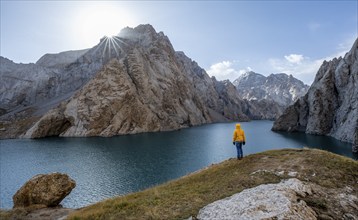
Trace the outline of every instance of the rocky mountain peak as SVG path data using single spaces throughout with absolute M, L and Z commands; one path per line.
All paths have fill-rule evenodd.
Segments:
M 249 71 L 239 76 L 233 83 L 235 86 L 239 86 L 239 85 L 244 83 L 242 82 L 249 81 L 258 83 L 262 83 L 263 81 L 266 77 L 258 73 L 251 71 Z
M 132 42 L 140 43 L 142 46 L 146 46 L 146 47 L 150 46 L 153 42 L 160 41 L 165 41 L 166 44 L 171 44 L 167 36 L 162 32 L 156 32 L 156 31 L 152 25 L 148 24 L 143 24 L 133 28 L 127 27 L 121 30 L 119 34 L 118 33 L 118 37 L 128 40 Z

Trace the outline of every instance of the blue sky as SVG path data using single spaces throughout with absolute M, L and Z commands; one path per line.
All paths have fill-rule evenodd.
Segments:
M 358 35 L 358 1 L 168 1 L 88 1 L 1 1 L 1 55 L 19 63 L 35 62 L 46 53 L 57 53 L 62 51 L 89 48 L 97 44 L 102 36 L 116 34 L 125 26 L 134 27 L 140 24 L 151 24 L 158 32 L 162 31 L 168 36 L 176 50 L 183 51 L 210 74 L 221 80 L 226 79 L 233 80 L 246 71 L 251 70 L 265 75 L 282 72 L 291 74 L 309 84 L 313 81 L 316 72 L 323 61 L 342 55 L 349 50 Z

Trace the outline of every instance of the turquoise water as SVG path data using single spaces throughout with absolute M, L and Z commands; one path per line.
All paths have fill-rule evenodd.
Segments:
M 12 197 L 23 184 L 33 176 L 42 173 L 61 172 L 69 174 L 76 182 L 77 186 L 61 204 L 65 207 L 78 208 L 117 195 L 122 195 L 160 184 L 198 170 L 213 163 L 217 163 L 236 156 L 236 149 L 232 144 L 232 134 L 236 123 L 218 123 L 169 132 L 151 133 L 104 138 L 99 137 L 87 138 L 48 138 L 37 140 L 20 139 L 0 141 L 0 208 L 12 208 Z M 243 149 L 245 155 L 272 149 L 289 148 L 300 148 L 307 146 L 323 149 L 357 159 L 357 156 L 351 153 L 351 145 L 341 142 L 329 137 L 307 135 L 300 133 L 278 133 L 270 131 L 273 121 L 253 121 L 241 123 L 246 135 L 246 144 Z

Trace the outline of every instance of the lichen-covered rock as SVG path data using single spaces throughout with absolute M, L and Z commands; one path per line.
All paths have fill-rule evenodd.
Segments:
M 43 205 L 49 207 L 57 206 L 72 190 L 76 185 L 75 181 L 70 178 L 67 174 L 55 173 L 50 174 L 40 174 L 35 176 L 25 183 L 16 193 L 13 197 L 14 208 L 21 207 L 25 207 L 39 205 Z
M 292 105 L 288 107 L 285 111 L 274 123 L 272 130 L 283 131 L 303 131 L 310 134 L 329 135 L 334 137 L 340 140 L 353 143 L 354 141 L 354 136 L 357 131 L 358 117 L 358 38 L 352 48 L 343 58 L 336 58 L 328 62 L 324 61 L 317 74 L 314 81 L 307 94 L 298 100 Z
M 299 199 L 299 195 L 301 197 L 312 194 L 312 188 L 297 179 L 293 178 L 281 182 L 277 184 L 265 184 L 249 189 L 244 190 L 241 192 L 230 197 L 216 201 L 206 206 L 200 210 L 196 218 L 202 220 L 221 219 L 231 220 L 242 219 L 317 219 L 317 215 L 312 208 L 307 205 L 303 200 Z

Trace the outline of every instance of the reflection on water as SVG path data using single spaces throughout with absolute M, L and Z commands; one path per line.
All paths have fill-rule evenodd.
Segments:
M 12 208 L 12 195 L 31 177 L 40 173 L 61 172 L 69 174 L 76 182 L 77 186 L 62 203 L 66 207 L 77 208 L 117 195 L 121 195 L 140 190 L 180 177 L 214 163 L 220 162 L 236 155 L 236 150 L 232 143 L 232 134 L 236 123 L 220 123 L 169 132 L 151 133 L 104 138 L 99 137 L 87 138 L 49 138 L 37 140 L 31 140 L 21 139 L 0 141 L 0 208 Z M 308 146 L 322 149 L 357 159 L 357 156 L 351 153 L 351 145 L 341 142 L 329 137 L 308 135 L 300 133 L 277 133 L 270 130 L 272 126 L 272 121 L 254 121 L 241 123 L 245 131 L 247 141 L 243 149 L 245 155 L 272 149 L 291 148 L 300 148 Z

